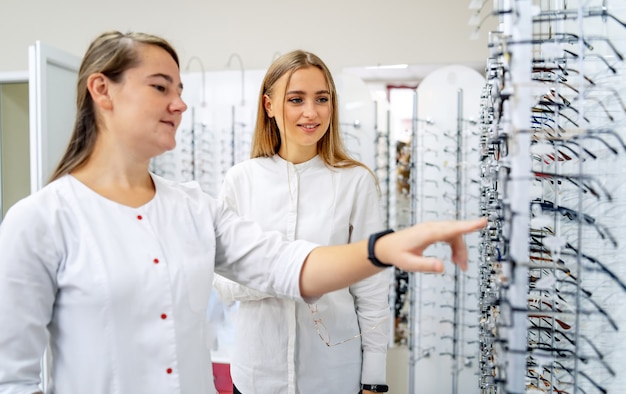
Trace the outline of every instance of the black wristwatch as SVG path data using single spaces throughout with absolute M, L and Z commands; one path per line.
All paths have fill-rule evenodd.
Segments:
M 367 390 L 373 392 L 379 393 L 383 393 L 388 392 L 389 388 L 389 386 L 388 385 L 376 384 L 372 385 L 368 384 L 362 384 L 361 386 L 361 390 Z
M 368 247 L 368 258 L 375 266 L 383 268 L 391 267 L 391 264 L 384 263 L 376 258 L 374 250 L 375 244 L 378 239 L 383 236 L 395 232 L 391 229 L 390 229 L 377 233 L 372 234 L 369 238 Z

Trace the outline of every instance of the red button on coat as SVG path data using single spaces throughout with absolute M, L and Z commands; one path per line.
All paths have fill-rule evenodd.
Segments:
M 140 220 L 142 220 L 142 216 L 141 215 L 137 215 L 137 219 Z
M 158 262 L 160 261 L 156 258 L 152 261 L 156 264 L 160 263 Z
M 166 314 L 162 314 L 161 317 L 162 319 L 166 319 L 167 317 L 167 315 Z
M 173 373 L 172 372 L 172 369 L 170 368 L 169 368 L 165 371 L 169 374 Z

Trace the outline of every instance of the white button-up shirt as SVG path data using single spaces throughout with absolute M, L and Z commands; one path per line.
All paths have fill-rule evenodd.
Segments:
M 140 208 L 131 208 L 103 198 L 68 174 L 10 208 L 0 229 L 0 393 L 32 393 L 38 391 L 41 357 L 49 337 L 53 360 L 51 372 L 53 391 L 61 394 L 164 393 L 215 393 L 210 352 L 205 336 L 206 311 L 214 270 L 259 290 L 294 298 L 299 297 L 299 275 L 302 263 L 314 245 L 306 242 L 286 244 L 278 234 L 265 234 L 255 223 L 243 221 L 202 191 L 196 183 L 178 184 L 153 175 L 157 195 Z
M 390 313 L 388 294 L 391 281 L 389 269 L 348 288 L 327 294 L 316 302 L 318 311 L 314 316 L 306 303 L 270 297 L 216 276 L 213 284 L 224 302 L 240 301 L 236 318 L 236 334 L 231 363 L 231 374 L 235 385 L 243 394 L 266 393 L 359 393 L 361 383 L 384 384 L 386 377 L 386 352 L 389 339 Z M 303 239 L 323 245 L 335 245 L 365 239 L 372 233 L 382 230 L 380 199 L 373 176 L 364 168 L 329 169 L 318 156 L 307 162 L 295 165 L 276 156 L 269 158 L 257 158 L 237 164 L 226 175 L 221 195 L 231 208 L 246 219 L 256 220 L 267 230 L 280 231 L 288 240 Z M 364 336 L 328 348 L 317 333 L 314 319 L 321 319 L 333 343 L 352 338 L 363 331 Z

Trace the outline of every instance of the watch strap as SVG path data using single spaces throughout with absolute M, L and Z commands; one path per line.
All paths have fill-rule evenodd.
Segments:
M 383 268 L 391 267 L 391 264 L 384 263 L 377 259 L 374 252 L 375 244 L 378 239 L 383 236 L 395 232 L 391 229 L 389 229 L 370 235 L 368 243 L 368 258 L 375 266 Z
M 362 384 L 361 386 L 361 390 L 367 390 L 372 392 L 381 393 L 388 392 L 389 388 L 389 386 L 388 385 L 378 384 Z

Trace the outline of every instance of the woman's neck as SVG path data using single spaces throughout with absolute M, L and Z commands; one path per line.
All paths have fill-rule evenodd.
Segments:
M 87 161 L 80 167 L 71 172 L 72 176 L 102 196 L 127 206 L 138 207 L 144 205 L 154 197 L 156 189 L 148 169 L 149 161 L 145 163 L 133 162 L 115 155 L 104 155 L 102 151 L 96 149 Z
M 306 162 L 312 159 L 317 155 L 317 150 L 314 146 L 312 150 L 311 147 L 303 147 L 305 148 L 297 147 L 291 147 L 289 148 L 281 146 L 278 154 L 281 158 L 294 164 L 298 164 Z

